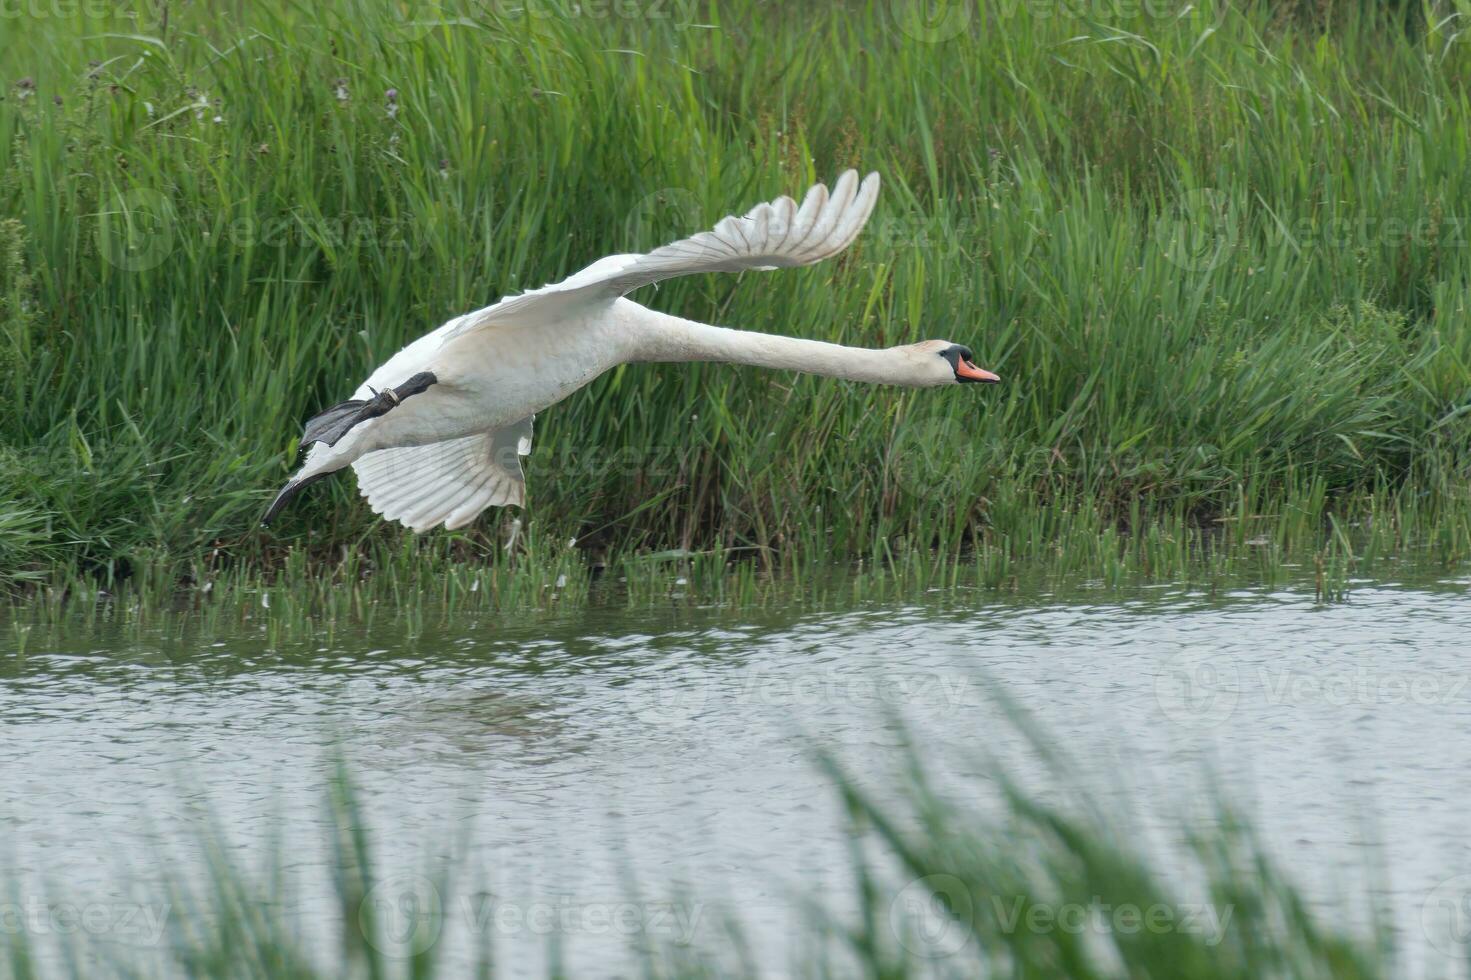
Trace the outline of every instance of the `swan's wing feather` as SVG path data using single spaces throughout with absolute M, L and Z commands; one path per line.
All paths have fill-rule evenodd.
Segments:
M 675 276 L 724 271 L 768 270 L 812 264 L 837 254 L 853 242 L 871 215 L 878 196 L 880 179 L 876 172 L 859 181 L 856 171 L 842 173 L 831 192 L 822 184 L 813 185 L 799 206 L 788 196 L 758 205 L 744 216 L 727 216 L 709 230 L 645 253 L 605 257 L 563 281 L 505 299 L 495 305 L 462 318 L 442 334 L 445 341 L 486 325 L 557 317 L 581 305 L 611 301 L 635 289 Z
M 374 512 L 421 533 L 443 523 L 450 530 L 468 525 L 488 506 L 524 505 L 525 481 L 519 457 L 530 454 L 534 415 L 511 425 L 484 433 L 431 444 L 380 450 L 365 454 L 352 464 L 358 478 L 360 492 Z

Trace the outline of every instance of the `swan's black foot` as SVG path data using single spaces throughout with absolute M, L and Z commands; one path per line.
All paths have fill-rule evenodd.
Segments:
M 406 398 L 424 391 L 438 381 L 432 372 L 420 372 L 397 387 L 385 388 L 370 399 L 353 399 L 338 404 L 314 416 L 305 424 L 302 446 L 320 442 L 333 446 L 357 425 L 369 419 L 386 414 Z

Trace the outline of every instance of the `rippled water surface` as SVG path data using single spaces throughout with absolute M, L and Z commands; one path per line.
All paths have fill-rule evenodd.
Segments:
M 741 918 L 757 946 L 779 960 L 798 927 L 792 911 L 800 895 L 848 895 L 850 863 L 837 804 L 809 749 L 827 745 L 877 787 L 899 768 L 900 720 L 955 788 L 985 806 L 982 751 L 1033 777 L 992 685 L 1033 715 L 1102 793 L 1162 828 L 1195 808 L 1212 777 L 1257 821 L 1273 851 L 1316 898 L 1387 894 L 1407 944 L 1435 957 L 1419 926 L 1422 906 L 1440 881 L 1471 869 L 1471 663 L 1466 646 L 1471 613 L 1464 583 L 1358 586 L 1347 603 L 1317 607 L 1309 594 L 1245 592 L 1204 598 L 1170 589 L 1003 600 L 988 592 L 931 594 L 920 601 L 833 613 L 597 609 L 554 617 L 452 621 L 411 639 L 394 630 L 338 634 L 331 643 L 266 648 L 258 639 L 33 635 L 23 661 L 7 655 L 0 674 L 0 850 L 13 894 L 103 904 L 154 894 L 162 867 L 186 867 L 196 857 L 206 808 L 248 863 L 258 867 L 275 832 L 307 925 L 332 922 L 322 804 L 335 741 L 357 776 L 384 878 L 411 893 L 427 857 L 454 851 L 481 895 L 449 910 L 461 937 L 493 938 L 501 966 L 533 968 L 557 932 L 573 961 L 602 963 L 632 935 L 677 940 L 716 933 L 727 911 Z M 123 941 L 147 944 L 151 927 L 142 920 L 111 930 Z

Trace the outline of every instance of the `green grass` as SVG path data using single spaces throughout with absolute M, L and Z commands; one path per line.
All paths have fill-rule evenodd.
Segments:
M 981 564 L 998 583 L 1019 560 L 1162 573 L 1144 553 L 1278 547 L 1281 560 L 1332 562 L 1365 524 L 1374 543 L 1455 564 L 1471 553 L 1471 98 L 1464 11 L 1450 2 L 1380 14 L 1377 5 L 1026 3 L 996 0 L 956 7 L 960 22 L 922 23 L 902 0 L 822 5 L 654 2 L 594 7 L 609 16 L 572 16 L 573 5 L 363 0 L 324 5 L 267 0 L 245 4 L 42 4 L 0 35 L 0 373 L 0 589 L 55 596 L 143 581 L 155 598 L 210 585 L 312 579 L 352 585 L 352 565 L 420 564 L 399 579 L 431 582 L 444 564 L 497 568 L 507 514 L 415 544 L 371 516 L 348 476 L 314 490 L 270 532 L 255 527 L 261 509 L 293 465 L 301 419 L 344 396 L 381 359 L 451 315 L 561 276 L 606 253 L 648 247 L 850 166 L 882 170 L 886 189 L 869 230 L 841 260 L 781 274 L 678 279 L 639 300 L 727 325 L 875 346 L 939 336 L 967 343 L 1006 380 L 1000 388 L 907 392 L 712 365 L 622 367 L 542 416 L 529 468 L 536 574 L 575 578 L 677 548 L 780 572 L 830 559 Z
M 1225 804 L 1183 830 L 1178 856 L 1163 867 L 1141 847 L 1139 831 L 1081 788 L 1078 774 L 1022 721 L 1051 785 L 1044 793 L 1022 791 L 993 759 L 973 771 L 1000 807 L 957 805 L 954 786 L 938 791 L 917 759 L 910 758 L 908 783 L 875 793 L 829 757 L 820 764 L 845 803 L 853 892 L 793 895 L 793 930 L 804 934 L 794 962 L 777 962 L 743 930 L 739 909 L 724 906 L 719 895 L 667 893 L 642 881 L 626 900 L 678 904 L 703 928 L 680 941 L 638 933 L 626 939 L 635 974 L 651 977 L 807 976 L 1072 978 L 1169 977 L 1178 980 L 1279 977 L 1343 980 L 1396 976 L 1396 948 L 1382 906 L 1371 911 L 1368 932 L 1356 935 L 1333 923 L 1349 900 L 1314 906 L 1276 866 L 1247 822 Z M 291 841 L 291 865 L 310 862 L 308 848 L 325 849 L 334 888 L 329 913 L 302 904 L 288 882 L 281 845 L 251 857 L 217 831 L 205 831 L 191 861 L 165 861 L 166 881 L 133 889 L 134 899 L 164 926 L 156 940 L 134 949 L 77 931 L 15 929 L 6 964 L 15 980 L 58 976 L 423 978 L 471 975 L 447 954 L 452 948 L 475 963 L 474 976 L 497 976 L 496 927 L 467 916 L 467 898 L 504 902 L 453 854 L 461 845 L 425 846 L 437 859 L 417 873 L 384 872 L 375 859 L 375 832 L 367 825 L 350 778 L 340 769 L 324 794 L 326 839 Z M 546 937 L 551 963 L 587 940 L 574 928 Z M 50 895 L 43 902 L 61 905 L 67 896 Z
M 1331 518 L 1327 536 L 1317 529 L 1318 500 L 1291 500 L 1283 518 L 1266 522 L 1245 504 L 1206 530 L 1167 516 L 1123 533 L 1095 509 L 1036 508 L 1017 512 L 1010 536 L 949 554 L 901 540 L 880 543 L 876 555 L 844 563 L 814 547 L 790 548 L 764 564 L 721 549 L 584 554 L 573 542 L 547 539 L 534 525 L 518 534 L 512 547 L 487 544 L 482 551 L 452 537 L 373 536 L 341 545 L 330 561 L 303 547 L 284 551 L 268 574 L 248 564 L 203 561 L 180 568 L 163 560 L 143 564 L 140 573 L 120 583 L 100 583 L 88 574 L 72 574 L 32 588 L 29 600 L 0 609 L 0 637 L 8 636 L 16 664 L 33 648 L 43 649 L 59 631 L 121 628 L 140 639 L 158 628 L 177 636 L 262 637 L 271 648 L 312 637 L 330 642 L 338 630 L 390 625 L 411 639 L 466 614 L 558 615 L 588 607 L 722 608 L 734 614 L 755 607 L 803 608 L 811 612 L 845 611 L 859 606 L 907 601 L 920 593 L 941 592 L 957 603 L 1128 588 L 1163 582 L 1207 596 L 1242 589 L 1299 591 L 1328 603 L 1348 597 L 1354 580 L 1423 581 L 1455 575 L 1455 557 L 1471 546 L 1471 521 L 1441 521 L 1432 536 L 1416 537 L 1422 515 L 1412 510 L 1372 510 L 1348 524 Z

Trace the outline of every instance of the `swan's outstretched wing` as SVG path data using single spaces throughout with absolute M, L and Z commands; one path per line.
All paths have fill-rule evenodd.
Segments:
M 831 192 L 821 183 L 810 188 L 800 207 L 788 196 L 757 205 L 743 217 L 728 216 L 712 229 L 644 254 L 613 255 L 600 260 L 563 281 L 505 299 L 495 305 L 462 318 L 440 334 L 445 341 L 488 325 L 556 319 L 581 305 L 609 302 L 639 287 L 676 276 L 721 271 L 766 270 L 812 264 L 837 254 L 854 240 L 872 213 L 879 189 L 879 174 L 871 173 L 860 183 L 855 170 L 843 172 Z
M 360 491 L 374 512 L 421 532 L 442 524 L 451 529 L 466 525 L 488 506 L 523 505 L 526 487 L 519 457 L 530 454 L 533 416 L 489 432 L 431 444 L 374 451 L 361 456 L 352 465 L 358 477 Z

